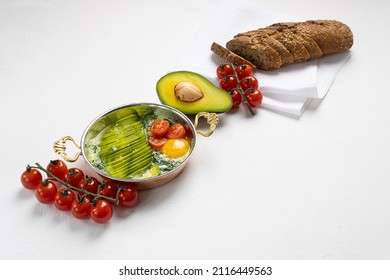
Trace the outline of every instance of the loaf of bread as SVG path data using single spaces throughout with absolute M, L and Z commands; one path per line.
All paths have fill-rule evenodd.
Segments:
M 320 58 L 325 55 L 346 51 L 352 47 L 353 41 L 353 35 L 350 28 L 344 23 L 334 20 L 310 20 L 303 22 L 295 22 L 277 23 L 264 28 L 237 34 L 234 38 L 226 43 L 226 49 L 232 53 L 247 60 L 255 65 L 258 69 L 265 70 L 277 69 L 283 66 L 291 64 Z

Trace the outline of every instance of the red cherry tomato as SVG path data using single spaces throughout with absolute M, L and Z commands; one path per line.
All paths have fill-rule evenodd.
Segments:
M 244 92 L 250 88 L 258 89 L 258 81 L 255 77 L 251 76 L 245 78 L 240 81 L 240 85 L 242 89 Z
M 237 88 L 238 84 L 236 77 L 232 75 L 228 75 L 226 76 L 220 80 L 219 85 L 224 90 L 229 92 L 235 88 Z
M 113 214 L 113 210 L 111 204 L 107 201 L 103 199 L 99 199 L 96 204 L 92 206 L 90 214 L 93 221 L 103 224 L 108 222 L 111 218 Z
M 78 188 L 81 189 L 84 187 L 85 190 L 92 193 L 97 194 L 98 188 L 100 184 L 100 182 L 94 177 L 90 177 L 86 176 L 88 177 L 81 179 L 79 183 Z
M 70 190 L 66 190 L 65 188 L 61 188 L 55 195 L 54 204 L 56 208 L 62 211 L 67 211 L 71 210 L 71 208 L 72 204 L 75 199 L 75 194 Z
M 81 169 L 77 168 L 73 167 L 75 168 L 70 168 L 68 171 L 67 178 L 67 182 L 72 186 L 77 188 L 81 180 L 84 179 L 84 173 Z
M 136 206 L 138 203 L 139 197 L 137 189 L 133 186 L 129 186 L 120 191 L 118 196 L 119 204 L 119 205 L 123 207 L 130 208 Z
M 105 181 L 99 192 L 99 194 L 104 196 L 107 197 L 115 199 L 117 194 L 118 188 L 117 184 L 111 181 Z
M 253 68 L 250 66 L 246 64 L 243 64 L 236 68 L 236 72 L 237 76 L 240 81 L 244 78 L 250 76 L 252 76 L 253 72 Z
M 233 103 L 232 109 L 238 108 L 242 101 L 242 97 L 240 91 L 237 89 L 230 91 L 230 93 Z
M 71 207 L 71 211 L 72 215 L 78 219 L 87 219 L 89 218 L 91 214 L 91 210 L 92 206 L 89 199 L 86 197 L 83 198 L 74 200 Z
M 66 182 L 67 178 L 68 170 L 67 165 L 61 160 L 51 160 L 46 169 L 52 173 L 55 176 L 61 180 Z
M 217 75 L 218 78 L 221 79 L 228 75 L 232 75 L 234 74 L 234 70 L 232 66 L 229 64 L 222 64 L 218 66 L 216 71 Z
M 249 88 L 245 93 L 247 100 L 251 107 L 259 107 L 262 102 L 263 96 L 261 92 L 257 89 Z
M 161 149 L 163 145 L 167 142 L 167 138 L 163 137 L 162 138 L 158 138 L 151 136 L 150 136 L 148 140 L 149 145 L 156 149 Z
M 193 138 L 193 132 L 191 128 L 188 124 L 184 124 L 184 127 L 186 131 L 186 137 L 191 138 Z
M 184 138 L 186 134 L 186 130 L 183 125 L 179 123 L 175 123 L 169 130 L 167 134 L 167 138 L 169 139 L 173 139 Z
M 151 126 L 150 130 L 153 136 L 158 137 L 163 137 L 168 131 L 170 127 L 170 123 L 167 120 L 157 119 Z
M 22 174 L 20 179 L 22 184 L 25 188 L 33 190 L 37 188 L 38 184 L 39 185 L 43 178 L 41 172 L 38 170 L 33 168 L 27 167 L 25 171 Z
M 44 181 L 40 183 L 37 187 L 35 191 L 35 195 L 39 202 L 43 203 L 44 204 L 48 204 L 53 203 L 57 192 L 57 188 L 54 182 L 49 180 L 44 180 Z

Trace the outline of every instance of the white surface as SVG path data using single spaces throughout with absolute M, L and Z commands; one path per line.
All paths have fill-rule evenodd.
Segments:
M 143 193 L 140 205 L 131 211 L 116 211 L 112 221 L 105 226 L 73 219 L 69 213 L 61 213 L 52 207 L 39 204 L 32 193 L 22 188 L 18 178 L 27 164 L 37 162 L 44 164 L 56 157 L 51 147 L 53 142 L 64 135 L 71 135 L 78 139 L 90 121 L 100 113 L 118 105 L 136 102 L 158 102 L 154 86 L 218 1 L 72 1 L 66 0 L 44 1 L 12 1 L 2 0 L 0 5 L 0 91 L 3 100 L 0 104 L 2 126 L 0 151 L 2 176 L 0 203 L 0 259 L 386 259 L 390 258 L 390 173 L 388 167 L 390 148 L 388 76 L 388 36 L 383 36 L 383 26 L 389 26 L 389 1 L 274 1 L 256 0 L 266 9 L 310 19 L 328 18 L 342 20 L 352 28 L 355 40 L 351 58 L 342 70 L 321 104 L 311 104 L 300 121 L 260 109 L 252 119 L 243 111 L 221 115 L 221 124 L 210 138 L 199 138 L 196 153 L 180 176 L 165 186 Z M 76 165 L 84 165 L 81 158 Z

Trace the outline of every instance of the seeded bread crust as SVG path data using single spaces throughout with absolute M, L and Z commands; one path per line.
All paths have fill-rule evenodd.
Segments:
M 346 51 L 352 47 L 353 43 L 353 35 L 349 27 L 343 23 L 335 20 L 311 20 L 303 22 L 296 22 L 276 23 L 267 27 L 237 34 L 233 39 L 227 42 L 226 49 L 239 56 L 251 62 L 258 68 L 262 70 L 268 70 L 277 69 L 286 65 L 320 58 L 325 55 Z
M 267 68 L 276 66 L 277 67 L 281 67 L 283 64 L 282 60 L 278 52 L 268 44 L 263 41 L 261 37 L 248 36 L 242 35 L 244 36 L 240 36 L 240 40 L 236 40 L 231 42 L 228 49 L 235 53 L 237 53 L 235 50 L 242 48 L 242 44 L 248 46 L 245 51 L 245 58 L 250 61 L 256 66 L 260 65 Z M 259 57 L 259 53 L 264 54 Z
M 276 39 L 272 37 L 265 37 L 263 40 L 271 47 L 275 49 L 281 58 L 282 62 L 282 66 L 285 65 L 287 65 L 293 63 L 294 59 L 294 58 L 290 51 L 280 42 Z
M 254 64 L 247 60 L 241 57 L 222 46 L 215 42 L 213 42 L 211 47 L 211 51 L 212 51 L 217 55 L 220 57 L 236 66 L 246 64 L 252 67 L 252 68 L 256 68 L 256 66 Z

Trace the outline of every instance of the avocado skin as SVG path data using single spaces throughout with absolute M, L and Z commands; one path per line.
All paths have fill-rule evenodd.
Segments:
M 167 74 L 160 78 L 156 86 L 158 97 L 162 103 L 177 109 L 185 114 L 196 114 L 200 112 L 206 112 L 223 113 L 230 110 L 232 108 L 233 104 L 231 97 L 229 93 L 213 84 L 213 83 L 203 76 L 197 73 L 189 71 L 175 71 Z M 195 85 L 201 90 L 204 95 L 203 98 L 193 102 L 187 102 L 177 99 L 174 93 L 174 87 L 180 82 L 189 82 Z

